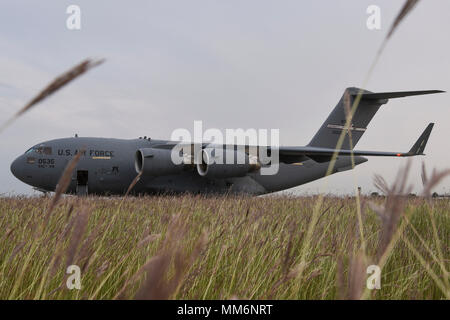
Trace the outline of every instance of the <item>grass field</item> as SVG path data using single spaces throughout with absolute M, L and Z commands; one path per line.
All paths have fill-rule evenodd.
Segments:
M 361 197 L 360 211 L 354 198 L 269 196 L 265 197 L 207 197 L 186 195 L 181 197 L 89 198 L 64 197 L 49 214 L 50 198 L 0 198 L 0 299 L 127 299 L 131 298 L 188 299 L 448 299 L 450 295 L 449 277 L 450 201 L 446 199 L 432 199 L 395 196 L 373 198 Z M 367 266 L 373 264 L 381 266 L 381 290 L 366 290 Z M 66 285 L 68 265 L 78 265 L 81 270 L 81 289 L 69 290 Z

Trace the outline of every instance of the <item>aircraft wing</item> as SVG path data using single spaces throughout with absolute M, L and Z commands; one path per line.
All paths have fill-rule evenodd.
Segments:
M 369 151 L 338 149 L 308 146 L 281 146 L 277 148 L 263 147 L 269 149 L 273 153 L 276 149 L 279 153 L 279 161 L 285 163 L 293 163 L 306 160 L 309 158 L 317 162 L 325 162 L 330 161 L 334 153 L 341 156 L 373 156 L 396 157 L 407 157 L 420 155 L 424 155 L 424 150 L 434 125 L 434 123 L 430 123 L 415 143 L 408 152 Z M 198 148 L 213 147 L 218 147 L 218 145 L 207 143 L 187 143 L 172 141 L 169 142 L 152 146 L 153 148 L 166 149 L 171 149 L 177 145 L 191 148 L 192 153 L 196 144 Z M 221 145 L 220 147 L 233 148 L 236 146 L 228 145 Z M 249 146 L 244 146 L 246 152 L 249 152 Z

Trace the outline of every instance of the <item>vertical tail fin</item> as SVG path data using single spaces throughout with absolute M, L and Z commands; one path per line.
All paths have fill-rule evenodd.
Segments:
M 416 142 L 412 147 L 408 153 L 410 155 L 423 155 L 424 150 L 432 130 L 434 125 L 434 123 L 430 123 L 424 131 Z
M 342 131 L 345 130 L 346 134 L 341 149 L 353 149 L 366 130 L 368 125 L 382 104 L 387 104 L 388 99 L 419 95 L 438 93 L 444 92 L 437 90 L 398 92 L 393 92 L 375 93 L 357 88 L 354 87 L 346 89 L 341 99 L 318 131 L 308 145 L 310 146 L 328 148 L 335 148 Z M 347 115 L 350 111 L 357 96 L 360 91 L 362 92 L 361 99 L 351 122 L 350 128 L 346 128 Z M 349 131 L 350 131 L 352 143 L 350 143 Z

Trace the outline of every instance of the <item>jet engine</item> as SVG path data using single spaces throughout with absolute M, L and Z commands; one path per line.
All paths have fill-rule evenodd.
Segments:
M 205 148 L 199 153 L 199 157 L 197 160 L 197 171 L 200 176 L 211 178 L 225 178 L 240 177 L 244 176 L 248 173 L 256 171 L 260 169 L 260 165 L 258 162 L 256 157 L 249 157 L 245 152 L 236 150 L 228 149 Z M 217 157 L 220 152 L 222 157 Z
M 136 151 L 135 158 L 135 169 L 139 174 L 142 170 L 143 175 L 160 176 L 164 175 L 168 175 L 180 173 L 184 169 L 185 165 L 183 164 L 176 164 L 172 161 L 171 154 L 171 150 L 160 149 L 150 148 L 143 148 Z

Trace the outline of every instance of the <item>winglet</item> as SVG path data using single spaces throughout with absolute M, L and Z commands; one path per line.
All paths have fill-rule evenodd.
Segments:
M 424 155 L 423 153 L 428 140 L 434 125 L 434 123 L 430 123 L 427 127 L 423 132 L 419 138 L 415 143 L 407 154 L 406 153 L 407 156 Z

